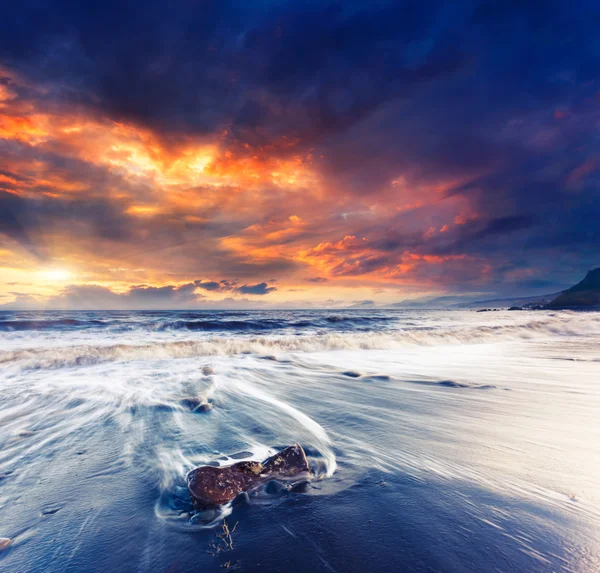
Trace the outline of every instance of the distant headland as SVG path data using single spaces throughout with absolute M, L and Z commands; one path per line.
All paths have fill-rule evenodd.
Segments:
M 563 308 L 586 308 L 600 306 L 600 267 L 595 269 L 588 271 L 584 279 L 572 287 L 564 291 L 546 305 L 546 308 L 558 309 Z
M 600 308 L 600 266 L 588 272 L 583 280 L 566 290 L 542 295 L 485 299 L 474 299 L 465 295 L 428 296 L 410 300 L 405 300 L 388 306 L 391 308 L 410 309 L 414 310 L 419 309 L 477 310 L 481 312 L 506 309 L 511 310 L 538 310 L 581 309 Z

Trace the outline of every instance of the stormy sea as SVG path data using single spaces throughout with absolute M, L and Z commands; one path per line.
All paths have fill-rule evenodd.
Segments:
M 600 314 L 589 312 L 509 312 L 364 310 L 196 312 L 3 312 L 0 317 L 0 537 L 10 540 L 0 554 L 0 570 L 10 572 L 281 571 L 594 572 L 600 569 Z M 261 460 L 294 442 L 303 445 L 314 477 L 297 488 L 273 480 L 220 507 L 201 511 L 192 506 L 185 482 L 188 471 L 203 465 L 229 465 L 242 460 Z

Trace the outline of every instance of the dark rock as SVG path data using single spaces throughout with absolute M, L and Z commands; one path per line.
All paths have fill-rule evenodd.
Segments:
M 172 404 L 159 403 L 157 404 L 149 405 L 148 407 L 152 410 L 158 412 L 173 412 L 175 408 Z
M 457 388 L 466 388 L 469 386 L 468 385 L 456 382 L 456 381 L 449 380 L 446 380 L 438 382 L 438 385 L 446 387 Z
M 292 446 L 286 448 L 263 462 L 264 469 L 264 473 L 274 475 L 292 477 L 304 474 L 310 474 L 310 467 L 303 448 L 297 443 Z
M 230 455 L 229 458 L 234 459 L 240 460 L 248 458 L 252 456 L 252 452 L 248 451 L 241 451 L 243 452 L 238 452 Z
M 353 378 L 358 378 L 362 375 L 358 372 L 354 371 L 344 371 L 346 372 L 342 372 L 342 375 Z
M 267 484 L 265 488 L 265 492 L 272 495 L 276 494 L 285 493 L 289 491 L 288 485 L 280 481 L 274 480 L 270 480 Z
M 263 467 L 260 462 L 252 462 L 244 461 L 225 467 L 204 466 L 194 470 L 188 474 L 188 487 L 194 504 L 200 507 L 208 507 L 225 503 L 232 500 L 241 492 L 248 490 L 260 480 Z
M 510 311 L 519 311 L 523 310 L 523 308 L 519 306 L 512 306 L 507 309 Z
M 293 485 L 290 490 L 294 493 L 305 493 L 308 491 L 309 487 L 309 482 L 305 480 Z
M 373 376 L 369 376 L 364 379 L 366 381 L 388 381 L 392 378 L 388 375 L 371 375 Z
M 181 406 L 193 412 L 207 412 L 213 409 L 213 403 L 207 401 L 203 398 L 188 398 L 180 401 Z
M 235 506 L 244 505 L 249 503 L 249 497 L 247 493 L 248 492 L 240 492 L 234 499 L 232 503 L 234 507 Z
M 311 475 L 309 464 L 303 449 L 298 443 L 279 452 L 262 463 L 253 461 L 243 461 L 224 467 L 202 466 L 191 471 L 187 477 L 188 489 L 195 506 L 199 508 L 205 508 L 229 502 L 241 493 L 252 489 L 274 478 L 291 478 L 299 476 L 307 477 Z
M 200 400 L 196 398 L 186 398 L 188 399 L 184 399 L 180 400 L 180 402 L 181 406 L 187 409 L 192 410 L 199 406 L 200 402 Z
M 28 437 L 33 436 L 35 435 L 35 431 L 27 430 L 22 430 L 17 433 L 18 438 L 19 437 Z

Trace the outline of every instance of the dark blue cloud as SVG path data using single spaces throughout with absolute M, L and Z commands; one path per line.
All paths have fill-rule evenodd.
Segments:
M 441 1 L 425 6 L 418 2 L 318 3 L 307 1 L 267 3 L 248 3 L 224 0 L 198 3 L 186 2 L 175 6 L 151 0 L 141 9 L 137 1 L 79 2 L 68 0 L 52 2 L 26 1 L 8 6 L 0 26 L 0 57 L 48 83 L 60 83 L 63 94 L 97 105 L 115 115 L 137 120 L 168 131 L 210 132 L 227 125 L 235 135 L 258 143 L 295 132 L 308 143 L 359 121 L 384 102 L 406 93 L 413 84 L 423 83 L 456 69 L 462 60 L 458 29 L 452 32 L 452 23 L 463 27 L 470 8 L 447 9 Z
M 201 289 L 209 291 L 217 291 L 221 290 L 222 286 L 219 282 L 213 281 L 195 281 L 196 286 Z
M 253 295 L 265 295 L 278 289 L 277 288 L 268 286 L 267 282 L 263 282 L 253 285 L 244 285 L 238 286 L 236 281 L 226 280 L 224 279 L 219 282 L 213 281 L 204 281 L 198 280 L 194 282 L 195 287 L 201 289 L 212 292 L 248 294 Z
M 134 285 L 126 292 L 118 293 L 100 285 L 70 285 L 64 288 L 60 294 L 42 302 L 27 294 L 15 292 L 9 293 L 16 297 L 15 301 L 0 306 L 7 309 L 16 308 L 28 308 L 103 309 L 173 309 L 204 308 L 222 304 L 226 306 L 231 303 L 248 304 L 248 299 L 237 299 L 227 298 L 211 302 L 197 291 L 199 280 L 191 283 L 180 285 L 167 285 L 160 287 L 156 287 L 148 285 Z M 256 285 L 244 286 L 234 290 L 234 294 L 264 295 L 277 289 L 273 287 L 268 287 L 265 282 Z
M 242 294 L 259 295 L 265 295 L 276 290 L 276 287 L 270 287 L 264 282 L 253 285 L 243 285 L 236 288 L 235 291 Z

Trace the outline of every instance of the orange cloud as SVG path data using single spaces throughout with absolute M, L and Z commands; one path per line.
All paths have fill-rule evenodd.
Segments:
M 49 106 L 45 112 L 36 110 L 35 101 L 28 101 L 19 96 L 16 88 L 27 86 L 15 73 L 0 69 L 0 77 L 3 81 L 0 97 L 0 137 L 6 140 L 22 143 L 40 150 L 102 166 L 130 181 L 160 186 L 167 192 L 161 195 L 161 202 L 169 199 L 168 190 L 202 186 L 244 188 L 257 184 L 271 183 L 282 187 L 300 187 L 316 181 L 310 170 L 312 155 L 296 155 L 286 159 L 269 154 L 274 150 L 292 147 L 298 142 L 286 138 L 260 149 L 253 149 L 248 146 L 232 150 L 227 148 L 225 134 L 218 134 L 202 140 L 189 138 L 166 141 L 148 129 L 137 125 L 113 121 L 109 118 L 95 115 L 82 109 L 65 109 Z M 36 96 L 42 95 L 28 86 Z M 60 188 L 67 189 L 68 185 L 56 185 Z
M 51 94 L 7 70 L 0 69 L 0 137 L 9 144 L 3 148 L 0 190 L 25 200 L 41 202 L 49 212 L 62 215 L 36 227 L 25 239 L 44 246 L 47 257 L 60 262 L 59 267 L 77 269 L 77 280 L 83 284 L 100 284 L 124 292 L 132 282 L 157 285 L 196 280 L 199 267 L 216 277 L 222 268 L 230 269 L 234 278 L 258 284 L 282 271 L 289 285 L 305 284 L 307 276 L 319 277 L 329 284 L 406 283 L 420 279 L 423 267 L 461 261 L 465 255 L 445 256 L 396 252 L 371 238 L 385 228 L 396 229 L 397 218 L 412 217 L 411 224 L 424 241 L 435 240 L 441 233 L 450 234 L 451 227 L 419 214 L 467 179 L 419 183 L 402 174 L 377 197 L 360 197 L 327 180 L 319 168 L 324 157 L 304 148 L 298 138 L 283 136 L 259 146 L 236 140 L 228 129 L 201 137 L 163 135 L 139 124 L 117 121 L 92 109 L 52 101 Z M 8 265 L 35 276 L 40 256 L 28 259 L 11 245 Z M 446 204 L 449 221 L 461 205 L 455 194 Z M 465 224 L 472 216 L 454 216 L 455 225 Z

